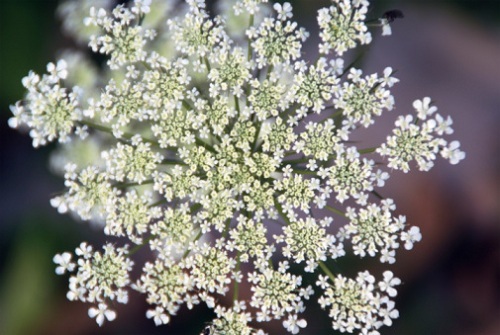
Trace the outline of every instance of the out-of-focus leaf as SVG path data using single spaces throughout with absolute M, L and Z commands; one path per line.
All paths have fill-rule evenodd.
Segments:
M 57 278 L 53 272 L 54 268 L 52 263 L 54 238 L 50 236 L 54 232 L 47 229 L 50 225 L 42 219 L 35 223 L 33 217 L 23 224 L 23 229 L 19 229 L 8 255 L 8 261 L 5 267 L 3 277 L 0 277 L 0 335 L 24 335 L 33 334 L 38 325 L 42 323 L 45 316 L 51 312 L 53 297 L 57 283 Z

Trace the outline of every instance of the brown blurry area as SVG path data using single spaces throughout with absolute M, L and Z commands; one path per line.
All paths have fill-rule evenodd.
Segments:
M 453 117 L 455 133 L 449 137 L 458 139 L 467 156 L 459 165 L 453 166 L 440 160 L 430 173 L 413 172 L 407 175 L 396 173 L 389 181 L 384 194 L 395 198 L 399 211 L 406 214 L 409 222 L 421 227 L 423 239 L 413 250 L 400 257 L 394 270 L 403 280 L 399 307 L 402 317 L 386 334 L 430 334 L 491 335 L 500 334 L 500 138 L 498 131 L 500 121 L 500 28 L 489 29 L 462 12 L 453 9 L 449 3 L 436 1 L 418 5 L 403 4 L 399 7 L 405 14 L 405 19 L 393 23 L 393 36 L 379 39 L 374 43 L 367 61 L 367 67 L 379 71 L 387 64 L 398 70 L 396 76 L 402 80 L 394 90 L 396 109 L 393 114 L 405 113 L 411 109 L 411 101 L 429 95 L 439 108 L 438 112 Z M 500 2 L 490 9 L 500 11 Z
M 409 223 L 421 227 L 423 239 L 411 252 L 400 251 L 395 265 L 379 267 L 374 261 L 367 266 L 379 269 L 388 268 L 403 280 L 397 304 L 401 316 L 391 328 L 382 327 L 382 334 L 409 335 L 500 335 L 500 45 L 500 22 L 485 24 L 477 16 L 453 6 L 453 1 L 387 1 L 377 3 L 373 15 L 380 15 L 386 9 L 398 8 L 404 12 L 405 18 L 394 22 L 392 26 L 393 35 L 388 37 L 377 36 L 368 51 L 363 68 L 365 73 L 382 72 L 387 65 L 398 71 L 396 75 L 401 81 L 393 89 L 397 109 L 384 115 L 367 131 L 360 131 L 359 138 L 380 143 L 391 130 L 398 115 L 412 113 L 412 101 L 430 95 L 442 115 L 452 115 L 455 133 L 448 138 L 459 140 L 468 157 L 458 165 L 452 166 L 439 159 L 431 173 L 412 172 L 407 175 L 396 171 L 380 193 L 396 200 L 398 214 L 405 214 Z M 152 321 L 145 318 L 146 305 L 143 296 L 131 294 L 131 303 L 118 309 L 118 319 L 100 329 L 87 315 L 87 305 L 67 302 L 64 297 L 64 279 L 57 292 L 51 295 L 52 299 L 42 321 L 36 321 L 36 327 L 31 327 L 29 334 L 198 334 L 204 321 L 210 319 L 205 310 L 197 309 L 194 314 L 183 309 L 178 317 L 173 318 L 173 326 L 155 328 Z M 314 54 L 316 27 L 314 11 L 329 1 L 293 1 L 295 17 L 301 24 L 309 23 L 308 29 L 311 33 L 311 42 L 305 52 Z M 311 314 L 306 316 L 309 325 L 301 334 L 334 334 L 333 330 L 324 330 L 330 322 L 313 307 L 307 307 Z M 494 11 L 500 12 L 500 1 L 478 1 Z M 33 149 L 29 148 L 15 154 L 30 157 Z M 283 327 L 267 330 L 272 334 L 283 333 Z M 8 112 L 2 104 L 2 122 L 6 121 Z M 9 224 L 9 220 L 1 220 L 2 230 Z M 3 163 L 4 170 L 17 168 Z M 26 189 L 12 190 L 18 196 Z M 0 284 L 7 275 L 2 272 L 0 278 Z M 192 326 L 188 332 L 180 331 L 187 326 Z M 52 247 L 59 252 L 63 248 L 57 245 Z M 2 161 L 8 157 L 2 151 Z M 10 269 L 3 265 L 0 270 Z M 47 204 L 50 195 L 47 191 Z

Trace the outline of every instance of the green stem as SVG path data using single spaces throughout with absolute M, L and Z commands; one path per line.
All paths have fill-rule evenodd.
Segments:
M 353 68 L 355 64 L 359 62 L 364 58 L 366 52 L 362 51 L 360 52 L 359 52 L 355 59 L 346 67 L 345 66 L 343 73 L 338 77 L 343 77 L 345 74 L 349 72 L 351 68 Z
M 238 97 L 235 94 L 234 97 L 234 101 L 236 110 L 238 113 L 239 115 L 240 113 L 240 106 Z
M 195 238 L 193 242 L 199 240 L 203 234 L 201 230 L 201 228 L 198 234 Z M 187 250 L 186 250 L 182 257 L 182 259 L 184 259 L 190 254 L 191 250 L 189 249 Z
M 294 169 L 293 172 L 304 175 L 308 175 L 317 176 L 317 174 L 315 172 L 307 170 L 304 170 Z
M 341 216 L 346 218 L 347 216 L 341 211 L 331 206 L 327 205 L 326 204 L 325 208 Z
M 296 164 L 307 163 L 309 160 L 309 158 L 305 157 L 302 158 L 290 160 L 282 161 L 281 165 L 285 165 L 285 166 L 289 164 Z
M 321 268 L 325 274 L 329 277 L 332 282 L 336 281 L 335 280 L 335 277 L 332 272 L 331 272 L 323 261 L 319 261 L 318 263 Z
M 381 200 L 384 200 L 385 198 L 377 192 L 375 191 L 371 191 L 372 194 Z
M 127 183 L 123 182 L 117 183 L 112 186 L 114 186 L 118 188 L 125 188 L 135 186 L 139 186 L 146 185 L 154 183 L 154 180 L 152 179 L 148 179 L 150 180 L 146 180 L 140 183 L 136 182 Z
M 213 153 L 216 153 L 216 150 L 209 144 L 200 139 L 201 138 L 196 137 L 195 140 L 196 144 L 204 147 L 209 151 Z
M 141 61 L 140 64 L 141 64 L 148 70 L 152 70 L 152 67 L 145 61 Z
M 187 164 L 181 161 L 168 159 L 165 159 L 159 164 L 164 165 L 183 165 L 185 166 L 189 164 Z
M 342 116 L 343 111 L 342 110 L 338 110 L 334 112 L 334 113 L 324 120 L 325 121 L 329 119 L 334 119 L 340 116 Z
M 143 247 L 147 244 L 153 239 L 157 237 L 156 235 L 152 235 L 145 239 L 142 244 L 139 244 L 137 245 L 128 252 L 128 256 L 131 256 L 137 252 Z
M 231 220 L 231 218 L 230 218 L 226 220 L 226 222 L 223 233 L 222 232 L 222 237 L 225 238 L 226 238 L 229 232 Z
M 190 105 L 189 102 L 188 102 L 185 100 L 182 101 L 182 106 L 187 110 L 194 110 L 193 106 Z
M 284 153 L 284 157 L 293 156 L 291 155 L 295 155 L 299 152 L 293 151 L 287 151 Z
M 285 221 L 289 224 L 291 223 L 290 221 L 283 211 L 281 204 L 280 204 L 276 198 L 274 200 L 274 205 L 278 211 Z
M 204 57 L 204 62 L 207 68 L 208 73 L 209 72 L 211 71 L 211 67 L 207 57 Z
M 239 283 L 236 279 L 234 282 L 233 300 L 235 303 L 238 299 L 239 295 Z M 236 256 L 237 258 L 237 262 L 235 270 L 237 272 L 239 272 L 240 268 L 241 261 L 240 260 L 240 256 L 241 252 L 239 251 L 238 251 Z
M 149 205 L 148 206 L 149 208 L 157 206 L 164 203 L 167 203 L 167 200 L 166 199 L 162 199 Z
M 256 152 L 258 148 L 257 144 L 260 133 L 261 132 L 262 124 L 262 123 L 258 121 L 255 123 L 256 127 L 256 131 L 254 139 L 252 146 L 254 148 L 254 152 Z
M 248 51 L 247 58 L 249 62 L 252 58 L 252 51 L 251 42 L 249 38 L 248 43 Z M 251 14 L 249 20 L 249 28 L 253 26 L 254 24 L 254 16 L 255 15 Z
M 81 123 L 96 130 L 97 130 L 108 133 L 112 135 L 113 135 L 113 130 L 109 127 L 99 124 L 93 122 L 89 120 L 81 120 L 80 123 Z M 150 143 L 156 146 L 160 146 L 159 145 L 157 141 L 151 139 L 145 138 L 141 136 L 142 141 Z M 130 139 L 138 134 L 127 133 L 129 132 L 124 132 L 122 136 L 126 139 Z
M 275 67 L 271 64 L 270 66 L 269 64 L 266 75 L 266 79 L 269 79 L 272 72 L 274 68 Z
M 145 16 L 145 14 L 141 13 L 139 17 L 139 20 L 137 22 L 137 26 L 141 26 L 144 20 Z
M 197 203 L 194 204 L 190 207 L 191 213 L 192 214 L 199 210 L 202 206 L 201 204 Z
M 375 152 L 378 148 L 379 147 L 374 147 L 372 148 L 358 149 L 358 153 L 361 154 L 366 154 Z

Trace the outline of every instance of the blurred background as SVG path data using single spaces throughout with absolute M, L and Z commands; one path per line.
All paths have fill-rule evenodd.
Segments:
M 409 224 L 421 226 L 423 240 L 410 252 L 400 251 L 396 264 L 382 267 L 375 262 L 347 259 L 343 266 L 355 268 L 360 264 L 378 273 L 387 268 L 403 279 L 396 305 L 401 314 L 392 327 L 381 329 L 382 334 L 407 335 L 500 335 L 500 0 L 405 1 L 375 1 L 369 17 L 377 18 L 388 9 L 401 9 L 406 17 L 392 23 L 393 36 L 381 37 L 375 32 L 375 40 L 366 51 L 363 67 L 365 73 L 380 72 L 388 65 L 398 70 L 396 77 L 402 80 L 392 90 L 396 100 L 396 109 L 385 114 L 364 136 L 379 143 L 388 135 L 398 115 L 411 112 L 412 100 L 430 95 L 443 115 L 452 115 L 455 132 L 450 138 L 458 139 L 467 156 L 459 165 L 453 166 L 440 159 L 431 173 L 394 173 L 383 190 L 383 195 L 396 199 L 397 213 L 406 214 Z M 132 293 L 128 306 L 117 306 L 118 319 L 99 328 L 87 315 L 88 305 L 66 301 L 67 277 L 55 276 L 52 258 L 55 253 L 73 249 L 82 241 L 100 241 L 91 227 L 60 215 L 48 203 L 54 194 L 63 190 L 63 181 L 48 170 L 48 156 L 54 146 L 33 150 L 29 136 L 8 128 L 9 106 L 23 97 L 21 80 L 29 71 L 44 72 L 47 63 L 56 59 L 59 50 L 72 46 L 72 42 L 61 32 L 60 21 L 55 17 L 56 1 L 0 0 L 0 335 L 83 334 L 198 334 L 212 315 L 201 307 L 173 318 L 171 325 L 158 328 L 143 315 L 147 309 L 143 296 Z M 303 50 L 315 58 L 317 41 L 316 11 L 329 1 L 293 0 L 295 19 L 312 34 Z M 300 334 L 335 334 L 325 313 L 313 304 L 307 310 L 308 328 Z M 272 334 L 284 333 L 283 328 L 268 331 Z

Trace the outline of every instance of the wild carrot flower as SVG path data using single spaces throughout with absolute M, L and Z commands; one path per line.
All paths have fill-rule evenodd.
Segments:
M 34 148 L 55 141 L 62 143 L 52 162 L 64 174 L 66 193 L 51 200 L 61 213 L 69 212 L 86 221 L 95 221 L 111 241 L 100 252 L 85 242 L 75 249 L 76 261 L 68 251 L 54 257 L 57 275 L 70 272 L 68 299 L 90 303 L 88 314 L 100 325 L 117 317 L 112 305 L 127 302 L 130 289 L 143 293 L 151 307 L 144 314 L 157 325 L 167 324 L 184 304 L 190 309 L 201 302 L 214 310 L 216 317 L 203 334 L 264 334 L 259 323 L 277 320 L 293 335 L 308 325 L 302 314 L 317 289 L 320 306 L 328 312 L 335 330 L 375 335 L 383 325 L 390 326 L 398 314 L 393 301 L 400 280 L 387 270 L 379 280 L 365 270 L 352 279 L 328 269 L 330 263 L 351 251 L 359 257 L 376 257 L 387 263 L 394 263 L 400 246 L 410 249 L 422 238 L 417 226 L 409 226 L 404 215 L 396 215 L 394 200 L 381 198 L 379 192 L 393 170 L 409 171 L 416 165 L 420 170 L 429 171 L 439 155 L 455 164 L 465 157 L 457 142 L 444 139 L 453 132 L 451 118 L 440 115 L 428 96 L 412 104 L 416 112 L 400 116 L 385 143 L 357 146 L 356 131 L 373 126 L 381 114 L 393 109 L 395 102 L 390 90 L 398 81 L 391 67 L 382 69 L 382 74 L 366 74 L 340 57 L 347 51 L 372 40 L 367 21 L 369 3 L 365 0 L 332 0 L 329 6 L 318 11 L 320 57 L 314 62 L 304 61 L 303 43 L 310 35 L 294 21 L 290 3 L 269 5 L 267 0 L 221 0 L 224 15 L 211 15 L 203 0 L 189 0 L 174 9 L 170 2 L 139 0 L 110 9 L 110 0 L 86 0 L 78 3 L 88 10 L 84 30 L 73 14 L 67 16 L 64 26 L 78 40 L 88 38 L 91 50 L 107 57 L 102 72 L 80 52 L 67 53 L 69 59 L 47 64 L 47 74 L 30 73 L 21 82 L 27 90 L 25 98 L 11 107 L 10 126 L 29 129 Z M 154 258 L 140 265 L 143 273 L 132 277 L 133 255 L 140 248 L 149 248 Z M 302 276 L 291 270 L 292 263 L 317 277 L 315 288 L 304 281 Z M 77 4 L 63 3 L 61 13 L 67 12 Z M 242 289 L 251 294 L 248 302 L 240 299 Z M 379 21 L 388 26 L 388 16 Z M 386 160 L 387 167 L 374 161 Z

